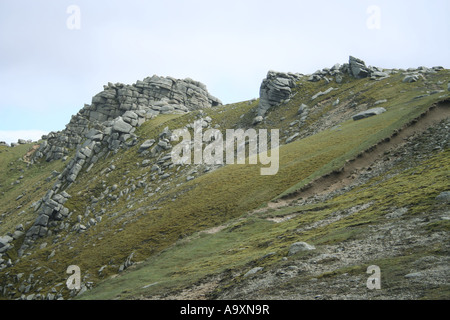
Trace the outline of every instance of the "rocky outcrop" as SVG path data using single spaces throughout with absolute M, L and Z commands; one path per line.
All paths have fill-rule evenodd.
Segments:
M 102 92 L 93 97 L 91 105 L 85 107 L 84 116 L 90 120 L 96 120 L 101 122 L 114 119 L 121 115 L 126 111 L 139 111 L 140 116 L 151 115 L 156 115 L 160 113 L 185 112 L 193 110 L 213 107 L 221 104 L 221 101 L 208 93 L 205 85 L 199 82 L 188 78 L 183 80 L 176 79 L 169 77 L 161 77 L 154 75 L 132 85 L 116 84 L 109 83 Z
M 295 87 L 295 82 L 299 79 L 299 75 L 290 73 L 286 73 L 271 71 L 269 71 L 266 77 L 262 82 L 260 89 L 260 100 L 257 111 L 257 116 L 264 116 L 270 107 L 276 106 L 285 101 L 291 98 L 291 89 Z
M 288 73 L 269 71 L 266 77 L 262 82 L 260 89 L 260 100 L 253 123 L 255 125 L 262 122 L 268 110 L 273 107 L 288 101 L 292 98 L 292 89 L 296 87 L 298 81 L 305 76 L 297 73 Z M 312 82 L 325 81 L 327 84 L 334 80 L 338 84 L 342 83 L 344 76 L 349 75 L 358 79 L 369 77 L 373 80 L 381 80 L 390 76 L 391 71 L 376 67 L 367 66 L 363 60 L 350 56 L 348 63 L 341 64 L 336 64 L 330 68 L 326 68 L 317 71 L 310 75 L 306 75 L 306 80 Z M 329 93 L 334 88 L 330 88 L 324 92 L 320 92 L 312 97 L 312 101 L 321 95 Z
M 47 235 L 49 228 L 57 226 L 59 222 L 71 214 L 64 204 L 70 196 L 65 190 L 75 181 L 82 170 L 89 172 L 94 164 L 102 157 L 112 152 L 116 152 L 121 148 L 128 148 L 137 144 L 138 137 L 133 133 L 145 120 L 161 114 L 178 113 L 185 113 L 193 110 L 213 107 L 221 104 L 220 100 L 209 94 L 204 84 L 190 79 L 178 80 L 173 78 L 153 76 L 137 82 L 133 85 L 115 84 L 108 83 L 104 90 L 93 97 L 91 105 L 85 105 L 71 120 L 63 131 L 49 133 L 43 140 L 34 155 L 33 161 L 43 158 L 47 161 L 62 159 L 68 164 L 58 176 L 58 180 L 42 199 L 35 204 L 35 210 L 38 215 L 34 223 L 26 233 L 26 238 L 21 249 L 21 253 L 32 245 L 34 239 Z M 164 132 L 157 144 L 151 150 L 152 155 L 171 147 L 166 135 L 170 136 L 171 132 Z M 141 147 L 139 152 L 144 152 L 152 146 L 154 142 L 146 141 Z M 69 161 L 67 157 L 70 151 L 75 151 L 74 155 Z M 83 229 L 79 224 L 78 232 Z
M 140 126 L 146 119 L 162 114 L 177 113 L 184 113 L 194 110 L 214 107 L 222 104 L 220 100 L 209 94 L 204 84 L 188 78 L 183 80 L 166 77 L 151 76 L 128 86 L 120 83 L 114 84 L 110 83 L 104 86 L 104 90 L 93 97 L 91 105 L 86 105 L 75 115 L 71 119 L 64 130 L 57 132 L 52 132 L 43 137 L 43 141 L 35 154 L 34 159 L 44 158 L 48 161 L 61 159 L 68 155 L 69 151 L 80 147 L 83 142 L 87 139 L 100 142 L 110 138 L 111 134 L 118 133 L 113 138 L 108 140 L 108 146 L 110 150 L 115 150 L 122 146 L 126 146 L 126 142 L 136 127 Z
M 26 233 L 26 238 L 19 252 L 19 256 L 31 244 L 31 240 L 47 235 L 49 228 L 57 225 L 57 221 L 61 221 L 69 215 L 69 210 L 63 204 L 71 197 L 66 191 L 60 191 L 61 183 L 58 182 L 54 184 L 53 188 L 49 190 L 43 198 L 36 203 L 34 207 L 38 214 L 36 220 Z
M 345 75 L 349 75 L 355 78 L 360 79 L 365 78 L 369 78 L 373 80 L 381 80 L 386 78 L 390 76 L 392 70 L 387 70 L 382 68 L 370 66 L 366 66 L 366 63 L 362 60 L 352 56 L 349 56 L 349 62 L 341 65 L 337 64 L 330 68 L 326 68 L 317 71 L 308 77 L 308 81 L 315 82 L 323 80 L 328 83 L 334 79 L 336 83 L 341 84 Z
M 349 59 L 349 74 L 358 79 L 363 78 L 369 77 L 371 73 L 371 69 L 367 68 L 364 61 L 360 59 L 350 56 Z

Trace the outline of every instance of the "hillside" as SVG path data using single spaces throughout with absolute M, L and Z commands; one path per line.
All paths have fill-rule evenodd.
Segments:
M 35 144 L 24 141 L 14 146 L 0 145 L 0 295 L 4 299 L 386 299 L 448 299 L 450 166 L 449 134 L 450 70 L 441 67 L 400 69 L 388 69 L 367 66 L 362 60 L 350 56 L 349 61 L 307 75 L 270 71 L 262 81 L 259 98 L 226 105 L 208 92 L 205 85 L 197 81 L 152 76 L 131 85 L 110 83 L 74 116 L 64 130 L 51 133 Z M 270 166 L 262 163 L 229 164 L 225 162 L 181 164 L 174 162 L 170 152 L 180 143 L 175 130 L 183 128 L 194 136 L 197 124 L 202 130 L 215 129 L 225 138 L 229 129 L 255 129 L 262 136 L 262 129 L 279 130 L 279 157 L 276 174 L 263 175 L 261 170 Z M 368 290 L 366 267 L 377 265 L 381 271 L 381 290 Z M 70 275 L 66 271 L 73 264 L 81 270 L 81 289 L 68 289 L 66 282 Z M 273 134 L 267 143 L 273 146 L 276 142 Z

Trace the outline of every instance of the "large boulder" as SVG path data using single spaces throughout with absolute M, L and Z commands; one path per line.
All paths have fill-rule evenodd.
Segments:
M 114 122 L 113 126 L 113 130 L 122 133 L 130 133 L 133 128 L 131 124 L 125 122 L 122 118 L 123 117 L 118 117 Z
M 366 66 L 364 61 L 360 59 L 350 56 L 349 59 L 349 73 L 353 76 L 358 79 L 369 77 L 371 73 L 370 69 Z
M 381 107 L 376 107 L 378 108 L 374 108 L 364 111 L 363 111 L 357 114 L 352 117 L 355 121 L 383 113 L 384 112 L 387 110 Z
M 257 111 L 257 116 L 264 116 L 268 109 L 272 107 L 278 105 L 285 100 L 289 99 L 291 96 L 291 89 L 295 87 L 295 83 L 298 78 L 295 74 L 278 72 L 273 71 L 269 71 L 266 77 L 262 82 L 260 89 L 260 100 L 259 105 Z
M 13 240 L 13 238 L 7 235 L 0 237 L 0 253 L 4 253 L 5 252 L 9 249 L 11 248 L 11 246 L 10 244 Z
M 314 250 L 316 249 L 314 245 L 311 245 L 305 242 L 298 242 L 294 243 L 290 246 L 288 255 L 290 256 L 302 251 L 307 251 Z
M 155 140 L 153 139 L 148 139 L 150 140 L 146 140 L 139 148 L 138 152 L 140 153 L 150 148 L 155 142 Z
M 419 75 L 417 74 L 412 74 L 410 75 L 406 75 L 403 80 L 404 83 L 410 83 L 415 82 L 419 80 Z

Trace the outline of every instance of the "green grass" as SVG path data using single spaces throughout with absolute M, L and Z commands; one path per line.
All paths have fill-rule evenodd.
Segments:
M 228 165 L 189 181 L 175 179 L 165 185 L 161 182 L 161 191 L 150 196 L 137 189 L 131 196 L 136 201 L 133 208 L 128 208 L 129 201 L 124 197 L 116 202 L 101 201 L 94 210 L 102 207 L 107 211 L 101 223 L 81 234 L 63 231 L 57 240 L 56 235 L 37 241 L 37 247 L 44 241 L 52 245 L 20 260 L 10 271 L 29 274 L 36 265 L 43 266 L 40 272 L 33 272 L 42 279 L 43 291 L 50 290 L 56 281 L 63 281 L 66 277 L 65 270 L 69 264 L 78 264 L 87 280 L 96 283 L 116 274 L 119 266 L 131 252 L 135 253 L 135 261 L 146 261 L 127 275 L 127 281 L 120 277 L 107 281 L 88 297 L 135 297 L 141 294 L 154 294 L 162 288 L 167 291 L 178 289 L 213 273 L 219 273 L 228 269 L 245 269 L 267 253 L 275 251 L 277 255 L 260 263 L 265 265 L 287 253 L 289 244 L 294 241 L 308 241 L 318 244 L 333 244 L 360 236 L 368 224 L 377 223 L 383 212 L 392 206 L 416 205 L 417 211 L 429 209 L 432 197 L 447 187 L 448 176 L 440 168 L 448 168 L 448 159 L 443 158 L 430 163 L 431 168 L 414 184 L 400 177 L 377 182 L 377 192 L 370 186 L 337 198 L 323 207 L 307 207 L 296 217 L 284 223 L 276 224 L 266 221 L 263 216 L 237 220 L 274 199 L 294 192 L 316 178 L 340 168 L 347 161 L 384 139 L 439 100 L 436 96 L 413 100 L 428 85 L 424 83 L 404 84 L 399 75 L 376 83 L 368 79 L 356 81 L 346 78 L 342 85 L 304 82 L 298 87 L 296 96 L 288 103 L 273 110 L 268 116 L 266 122 L 254 128 L 279 128 L 282 133 L 295 118 L 298 107 L 303 102 L 311 106 L 310 96 L 331 86 L 340 90 L 318 98 L 313 102 L 322 105 L 308 122 L 307 127 L 321 121 L 321 115 L 331 110 L 329 104 L 339 96 L 344 103 L 345 97 L 360 104 L 388 98 L 387 112 L 378 116 L 358 121 L 344 120 L 339 131 L 326 130 L 280 147 L 280 170 L 275 176 L 260 176 L 260 165 Z M 89 173 L 82 172 L 67 192 L 73 196 L 65 205 L 73 212 L 70 221 L 74 222 L 78 214 L 83 216 L 92 196 L 98 197 L 105 187 L 119 184 L 123 189 L 126 180 L 133 179 L 138 180 L 147 174 L 150 169 L 136 165 L 144 159 L 137 151 L 143 141 L 156 137 L 167 126 L 172 130 L 193 122 L 200 112 L 196 111 L 185 115 L 162 115 L 143 124 L 137 131 L 139 142 L 136 146 L 100 160 Z M 221 129 L 250 127 L 258 100 L 217 107 L 205 111 L 204 116 L 210 115 L 213 119 L 212 125 L 219 124 Z M 60 161 L 41 162 L 27 169 L 17 160 L 13 166 L 22 166 L 27 186 L 34 186 L 33 192 L 23 202 L 24 208 L 43 195 L 53 182 L 43 182 L 52 170 L 61 170 L 65 164 Z M 1 190 L 5 192 L 1 201 L 7 211 L 15 212 L 15 199 L 23 189 L 8 184 L 19 174 L 7 165 L 26 151 L 27 146 L 1 151 Z M 337 210 L 342 210 L 374 200 L 376 205 L 338 222 L 299 235 L 295 232 L 300 226 L 323 219 Z M 215 235 L 203 235 L 185 243 L 179 241 L 198 231 L 233 221 L 235 225 Z M 10 231 L 23 218 L 8 214 L 0 228 Z M 421 191 L 416 190 L 416 183 L 426 184 L 431 179 L 436 182 Z M 155 282 L 159 282 L 147 290 L 129 289 Z M 58 275 L 57 279 L 46 276 L 44 268 L 49 268 Z M 446 71 L 430 76 L 434 82 L 446 76 Z M 54 248 L 59 253 L 48 262 L 46 258 Z M 107 175 L 102 172 L 113 163 L 117 167 Z M 103 276 L 98 275 L 98 268 L 108 264 Z M 299 208 L 291 208 L 273 215 L 284 215 Z M 394 187 L 402 191 L 397 196 L 389 191 Z M 441 224 L 431 228 L 448 228 Z M 176 167 L 167 172 L 176 173 Z M 27 210 L 31 221 L 33 214 Z M 374 212 L 373 207 L 377 207 L 381 210 Z
M 65 165 L 61 160 L 50 162 L 40 161 L 29 167 L 22 157 L 31 149 L 32 144 L 24 144 L 13 147 L 0 147 L 0 203 L 2 204 L 0 222 L 0 235 L 13 230 L 20 223 L 24 224 L 33 222 L 35 218 L 34 213 L 30 206 L 34 202 L 40 199 L 51 187 L 56 180 L 54 177 L 48 181 L 46 179 L 51 176 L 52 171 L 56 171 L 61 172 Z M 21 195 L 20 199 L 16 200 Z
M 393 177 L 388 178 L 390 172 L 346 193 L 318 206 L 292 207 L 282 209 L 282 214 L 301 213 L 296 217 L 279 224 L 265 220 L 266 216 L 244 216 L 232 222 L 230 226 L 214 235 L 199 234 L 181 241 L 147 260 L 136 268 L 116 278 L 107 280 L 95 289 L 85 294 L 81 299 L 139 298 L 175 292 L 211 276 L 233 270 L 242 275 L 228 281 L 222 289 L 232 287 L 242 281 L 243 274 L 255 266 L 262 266 L 266 269 L 276 269 L 281 263 L 281 257 L 286 256 L 289 245 L 297 240 L 315 244 L 319 251 L 321 246 L 335 244 L 352 239 L 357 239 L 367 233 L 369 226 L 384 222 L 389 208 L 406 206 L 410 208 L 408 215 L 416 215 L 436 208 L 436 203 L 432 201 L 439 192 L 448 188 L 448 179 L 449 157 L 447 151 L 438 154 L 425 161 L 418 167 L 404 171 Z M 368 262 L 363 265 L 349 266 L 323 274 L 318 278 L 330 278 L 344 273 L 357 274 L 364 274 L 368 265 L 373 264 L 379 265 L 383 271 L 383 284 L 388 288 L 395 288 L 407 273 L 406 266 L 421 257 L 443 251 L 438 248 L 417 248 L 405 255 Z M 347 210 L 359 204 L 367 203 L 372 201 L 376 204 L 331 224 L 300 233 L 296 232 L 298 228 L 323 219 L 338 210 Z M 397 191 L 407 187 L 410 193 L 420 185 L 421 194 L 413 194 L 409 197 L 402 197 Z M 269 260 L 260 259 L 269 252 L 275 253 Z M 301 253 L 296 259 L 301 259 L 315 253 Z M 440 290 L 433 289 L 432 294 L 442 297 Z M 422 170 L 421 176 L 414 173 L 417 169 Z M 414 208 L 421 203 L 421 210 Z M 147 288 L 142 288 L 148 284 L 155 284 Z M 424 228 L 428 232 L 437 231 Z M 304 281 L 300 278 L 291 281 Z

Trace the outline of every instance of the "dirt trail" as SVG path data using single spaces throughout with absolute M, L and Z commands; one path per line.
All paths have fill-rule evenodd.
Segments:
M 287 206 L 299 199 L 304 199 L 316 195 L 322 195 L 342 188 L 348 186 L 357 178 L 360 171 L 371 166 L 375 162 L 381 158 L 385 152 L 395 149 L 405 143 L 409 139 L 425 131 L 439 122 L 450 116 L 450 101 L 447 100 L 433 105 L 426 111 L 392 136 L 384 140 L 361 154 L 355 159 L 348 161 L 341 170 L 321 177 L 313 181 L 301 190 L 280 199 L 268 203 L 267 207 L 257 210 L 253 213 L 262 212 L 268 209 L 275 209 Z

